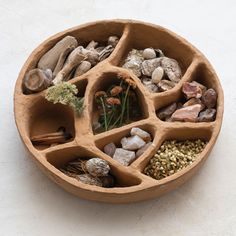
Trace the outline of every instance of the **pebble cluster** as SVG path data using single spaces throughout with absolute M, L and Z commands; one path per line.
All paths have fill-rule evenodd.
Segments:
M 166 91 L 173 88 L 180 80 L 182 76 L 181 68 L 176 60 L 171 58 L 166 57 L 160 49 L 146 48 L 143 50 L 132 49 L 129 53 L 122 67 L 132 71 L 136 76 L 140 78 L 143 84 L 148 90 L 149 92 L 153 93 Z
M 171 175 L 175 173 L 192 164 L 196 159 L 198 154 L 202 152 L 207 143 L 199 139 L 198 140 L 176 141 L 177 140 L 166 141 L 162 144 L 160 148 L 154 156 L 150 160 L 147 166 L 145 167 L 144 172 L 147 175 L 155 179 L 159 180 Z
M 212 88 L 207 89 L 205 86 L 195 81 L 191 82 L 185 82 L 182 87 L 182 92 L 185 98 L 183 102 L 175 102 L 161 109 L 157 112 L 157 116 L 164 121 L 171 121 L 194 122 L 209 122 L 215 120 L 216 112 L 217 95 L 216 91 Z
M 115 160 L 122 164 L 122 165 L 126 166 L 130 165 L 133 161 L 144 153 L 152 143 L 151 141 L 152 141 L 151 135 L 147 132 L 137 127 L 135 127 L 131 129 L 130 133 L 131 137 L 123 137 L 120 142 L 121 147 L 116 147 L 115 143 L 110 143 L 105 146 L 104 148 L 104 152 Z

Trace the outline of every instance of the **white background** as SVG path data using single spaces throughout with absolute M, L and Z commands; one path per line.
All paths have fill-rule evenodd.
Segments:
M 27 1 L 23 0 L 0 0 L 0 70 L 1 74 L 0 95 L 0 213 L 0 236 L 22 235 L 26 236 L 49 235 L 67 236 L 74 235 L 94 235 L 98 236 L 109 235 L 167 235 L 196 236 L 200 235 L 227 236 L 236 235 L 236 127 L 235 123 L 236 109 L 236 1 L 196 1 L 119 0 L 83 0 L 64 1 L 48 0 Z M 225 93 L 225 109 L 223 125 L 217 142 L 208 160 L 197 176 L 177 190 L 157 199 L 129 205 L 110 205 L 82 200 L 67 193 L 53 183 L 38 170 L 33 162 L 28 158 L 21 142 L 15 126 L 13 114 L 13 97 L 14 85 L 21 67 L 33 49 L 41 42 L 51 35 L 67 28 L 91 21 L 114 18 L 128 18 L 137 19 L 158 24 L 168 28 L 184 37 L 204 53 L 217 71 Z

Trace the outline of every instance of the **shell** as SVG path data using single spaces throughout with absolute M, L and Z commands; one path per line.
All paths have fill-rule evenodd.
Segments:
M 178 62 L 174 59 L 173 59 L 166 57 L 160 57 L 162 58 L 161 63 L 161 65 L 169 79 L 174 82 L 177 83 L 179 82 L 182 76 L 181 68 L 179 66 Z
M 158 84 L 163 77 L 164 73 L 164 71 L 162 67 L 158 67 L 153 71 L 152 76 L 152 80 L 151 78 L 152 83 Z
M 150 76 L 151 76 L 153 72 L 157 67 L 161 65 L 161 62 L 162 58 L 153 58 L 155 59 L 145 60 L 143 61 L 141 67 L 141 68 L 143 75 Z
M 99 158 L 92 158 L 88 160 L 85 165 L 86 169 L 90 175 L 91 175 L 95 177 L 104 176 L 108 175 L 109 171 L 110 171 L 110 167 L 107 161 L 103 160 Z

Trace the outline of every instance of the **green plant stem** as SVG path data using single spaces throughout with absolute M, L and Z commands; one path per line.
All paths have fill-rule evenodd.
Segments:
M 112 113 L 108 120 L 108 124 L 107 125 L 109 129 L 109 127 L 111 122 L 114 116 L 115 111 L 114 104 L 112 107 Z
M 126 107 L 126 103 L 128 94 L 130 87 L 130 85 L 128 85 L 125 95 L 124 100 L 122 102 L 122 109 L 121 113 L 120 126 L 122 124 L 125 110 Z
M 106 132 L 108 128 L 107 123 L 107 117 L 105 105 L 102 97 L 100 97 L 100 100 L 102 105 L 104 116 L 104 117 L 105 130 Z

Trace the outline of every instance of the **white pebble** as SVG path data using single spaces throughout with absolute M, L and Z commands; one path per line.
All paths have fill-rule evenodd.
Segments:
M 159 67 L 156 68 L 153 72 L 151 78 L 152 78 L 151 81 L 156 84 L 158 84 L 161 80 L 163 78 L 164 72 L 163 68 L 159 66 Z
M 150 48 L 147 48 L 143 50 L 143 55 L 144 59 L 152 59 L 156 57 L 156 54 L 154 49 Z
M 125 150 L 121 148 L 117 148 L 114 154 L 113 159 L 117 161 L 122 164 L 122 165 L 127 166 L 135 159 L 135 153 L 136 152 L 132 151 Z
M 121 144 L 123 149 L 130 150 L 132 151 L 140 149 L 140 148 L 146 144 L 139 136 L 135 135 L 136 136 L 127 137 L 129 138 L 125 137 L 121 139 Z
M 147 132 L 137 127 L 133 127 L 135 128 L 132 128 L 130 133 L 132 137 L 133 136 L 134 136 L 136 135 L 143 139 L 145 142 L 149 142 L 151 139 L 151 135 Z

